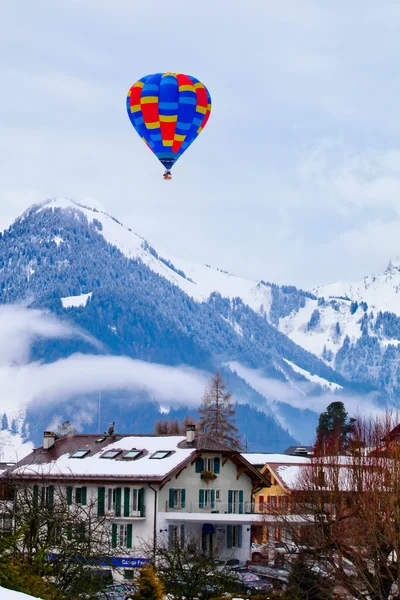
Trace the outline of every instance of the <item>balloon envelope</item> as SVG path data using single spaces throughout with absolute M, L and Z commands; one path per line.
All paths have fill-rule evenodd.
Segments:
M 127 109 L 130 120 L 136 131 L 164 166 L 169 170 L 203 130 L 208 120 L 211 110 L 211 97 L 206 87 L 194 77 L 178 73 L 168 73 L 150 74 L 140 79 L 130 88 L 127 98 Z

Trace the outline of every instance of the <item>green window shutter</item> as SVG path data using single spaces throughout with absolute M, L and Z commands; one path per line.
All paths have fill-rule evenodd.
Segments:
M 129 517 L 130 515 L 130 488 L 124 488 L 124 517 Z
M 47 504 L 49 508 L 52 508 L 54 505 L 54 486 L 52 485 L 48 487 L 48 491 Z
M 169 548 L 172 548 L 174 544 L 174 527 L 173 525 L 169 525 L 168 530 L 168 542 Z
M 185 540 L 185 526 L 186 525 L 182 524 L 180 526 L 180 541 L 182 546 L 184 546 Z
M 128 524 L 127 527 L 127 548 L 130 549 L 132 548 L 132 524 Z
M 185 508 L 186 498 L 186 491 L 185 489 L 181 489 L 181 504 L 182 508 Z
M 239 493 L 239 513 L 242 514 L 243 514 L 244 510 L 244 495 L 243 490 L 240 490 Z
M 38 485 L 34 485 L 33 488 L 33 504 L 34 508 L 36 508 L 38 507 L 39 489 Z
M 84 506 L 88 505 L 87 504 L 87 487 L 82 487 L 82 500 L 81 504 Z
M 242 548 L 242 525 L 238 525 L 238 548 Z
M 121 505 L 122 493 L 122 489 L 119 487 L 117 487 L 116 490 L 116 502 L 115 515 L 118 517 L 122 516 L 121 515 Z
M 230 490 L 228 492 L 228 513 L 232 513 L 233 509 L 233 505 L 232 507 L 233 501 L 233 492 L 234 491 Z
M 211 508 L 213 509 L 215 505 L 215 490 L 211 490 Z
M 195 465 L 195 469 L 196 473 L 200 473 L 204 470 L 203 467 L 203 460 L 202 458 L 198 458 L 196 461 Z
M 112 526 L 112 547 L 115 548 L 117 547 L 117 524 L 113 523 Z
M 70 541 L 72 540 L 72 523 L 68 523 L 67 526 L 67 540 Z
M 138 505 L 139 509 L 140 517 L 144 517 L 145 516 L 145 512 L 144 493 L 144 488 L 140 488 L 138 494 Z
M 214 458 L 214 472 L 215 474 L 219 474 L 220 472 L 220 459 L 221 458 L 218 457 Z
M 199 491 L 199 508 L 204 508 L 204 491 L 205 490 L 201 489 Z
M 232 540 L 233 538 L 232 525 L 228 525 L 227 528 L 227 548 L 230 549 L 232 548 Z
M 169 490 L 169 508 L 172 509 L 175 507 L 174 498 L 174 490 L 175 489 L 171 488 Z
M 98 490 L 98 516 L 104 516 L 105 514 L 105 488 L 103 487 L 99 487 Z
M 67 503 L 68 505 L 72 505 L 72 496 L 73 488 L 69 486 L 67 488 Z

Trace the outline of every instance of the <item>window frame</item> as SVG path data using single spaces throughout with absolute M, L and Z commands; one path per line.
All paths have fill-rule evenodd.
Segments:
M 75 451 L 70 455 L 70 457 L 68 458 L 82 459 L 91 451 L 88 449 L 80 449 Z M 78 455 L 79 453 L 79 457 Z
M 152 454 L 149 458 L 150 459 L 161 460 L 166 458 L 174 453 L 174 451 L 168 450 L 158 450 Z M 161 456 L 156 456 L 159 454 L 164 454 Z
M 105 459 L 112 460 L 116 458 L 122 451 L 121 449 L 109 449 L 100 456 L 100 458 Z M 112 452 L 112 456 L 108 456 L 106 455 L 111 454 Z

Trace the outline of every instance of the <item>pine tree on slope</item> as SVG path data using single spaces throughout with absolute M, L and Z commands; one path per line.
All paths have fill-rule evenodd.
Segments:
M 221 374 L 218 370 L 208 383 L 204 396 L 202 399 L 202 404 L 198 411 L 200 421 L 199 426 L 200 432 L 215 440 L 225 444 L 235 450 L 240 450 L 241 446 L 238 431 L 234 421 L 235 412 L 231 392 L 226 392 L 226 386 Z

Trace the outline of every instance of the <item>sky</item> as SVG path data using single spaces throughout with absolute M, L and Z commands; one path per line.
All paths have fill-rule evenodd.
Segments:
M 0 1 L 0 228 L 7 225 L 30 204 L 56 196 L 67 196 L 79 202 L 90 196 L 103 204 L 108 212 L 148 240 L 161 253 L 219 267 L 244 277 L 297 285 L 306 288 L 333 281 L 359 279 L 368 274 L 383 271 L 390 258 L 400 255 L 400 130 L 399 107 L 400 85 L 400 3 L 387 0 L 275 0 L 202 0 L 201 4 L 180 0 L 135 2 L 131 0 L 20 0 L 12 2 Z M 208 126 L 175 166 L 171 183 L 162 181 L 163 168 L 133 130 L 125 110 L 126 90 L 143 75 L 162 71 L 184 72 L 198 77 L 209 89 L 214 103 Z

